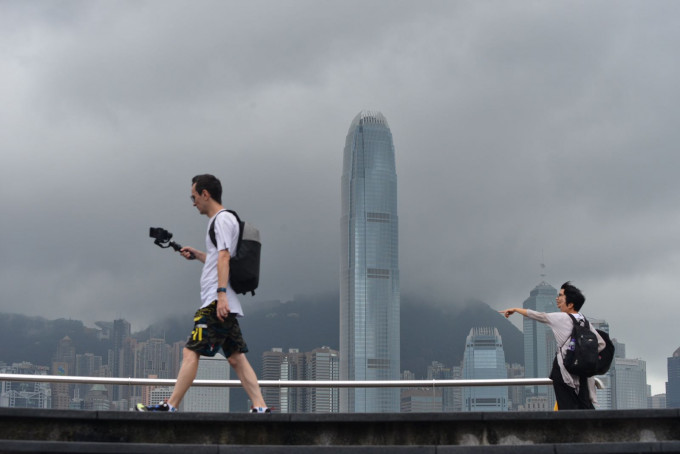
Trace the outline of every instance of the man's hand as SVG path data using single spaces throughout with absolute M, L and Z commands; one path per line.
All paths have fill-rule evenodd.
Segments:
M 498 311 L 499 313 L 504 315 L 508 319 L 512 314 L 517 313 L 525 317 L 529 316 L 528 315 L 527 310 L 523 308 L 509 308 L 509 309 Z
M 186 246 L 181 248 L 179 252 L 184 258 L 188 260 L 192 260 L 196 259 L 204 263 L 205 263 L 206 254 L 205 253 L 194 248 Z
M 498 312 L 503 315 L 507 318 L 509 318 L 514 312 L 515 314 L 515 309 L 506 309 Z
M 230 310 L 226 293 L 220 292 L 218 295 L 216 313 L 219 320 L 223 322 L 228 316 L 230 312 Z

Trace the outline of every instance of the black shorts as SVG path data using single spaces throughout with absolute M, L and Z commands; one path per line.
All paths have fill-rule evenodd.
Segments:
M 248 349 L 247 345 L 243 338 L 236 314 L 230 314 L 223 322 L 218 319 L 216 313 L 217 301 L 213 301 L 209 306 L 199 309 L 194 316 L 194 328 L 186 343 L 186 348 L 196 352 L 203 356 L 212 357 L 222 349 L 225 357 L 229 358 L 234 352 L 247 353 Z

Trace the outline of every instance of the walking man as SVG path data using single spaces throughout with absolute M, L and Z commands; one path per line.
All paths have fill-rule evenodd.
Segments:
M 594 403 L 597 403 L 596 396 L 595 379 L 593 377 L 583 378 L 571 374 L 565 369 L 563 361 L 569 346 L 573 326 L 573 322 L 569 314 L 571 314 L 581 323 L 585 317 L 579 312 L 585 301 L 585 297 L 580 290 L 567 281 L 562 287 L 555 301 L 560 312 L 545 313 L 521 308 L 511 308 L 499 312 L 507 318 L 515 312 L 529 318 L 548 325 L 553 331 L 558 349 L 549 378 L 553 381 L 553 385 L 557 402 L 558 410 L 581 409 L 594 409 Z M 605 348 L 605 342 L 599 334 L 591 325 L 590 330 L 595 333 L 598 340 L 598 352 Z
M 222 187 L 220 181 L 211 174 L 197 175 L 192 179 L 191 198 L 199 213 L 210 218 L 209 225 L 215 220 L 214 228 L 217 246 L 216 247 L 206 231 L 206 252 L 190 247 L 183 247 L 180 251 L 181 255 L 189 260 L 198 260 L 204 264 L 201 279 L 201 307 L 194 316 L 194 328 L 183 351 L 183 360 L 172 395 L 166 402 L 148 406 L 137 404 L 137 411 L 176 411 L 186 393 L 196 377 L 200 356 L 212 357 L 221 349 L 240 380 L 253 405 L 251 413 L 271 413 L 263 399 L 256 375 L 245 355 L 249 350 L 242 336 L 238 318 L 243 316 L 242 308 L 236 294 L 229 283 L 229 264 L 231 255 L 236 253 L 239 234 L 239 225 L 235 217 L 222 207 Z

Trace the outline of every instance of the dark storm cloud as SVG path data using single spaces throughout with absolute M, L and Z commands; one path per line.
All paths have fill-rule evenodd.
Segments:
M 609 320 L 614 336 L 627 343 L 629 355 L 647 359 L 649 380 L 660 393 L 666 357 L 679 346 L 672 325 L 674 281 L 680 267 L 677 167 L 678 74 L 676 4 L 667 2 L 306 2 L 71 2 L 3 2 L 0 7 L 0 145 L 3 161 L 0 278 L 2 311 L 91 320 L 126 317 L 137 329 L 167 313 L 191 312 L 197 300 L 199 267 L 153 245 L 147 227 L 166 226 L 181 244 L 201 246 L 207 225 L 188 201 L 191 176 L 212 171 L 224 181 L 226 202 L 260 227 L 265 242 L 262 286 L 255 300 L 279 299 L 338 288 L 340 179 L 344 141 L 351 119 L 362 109 L 382 110 L 392 129 L 396 150 L 399 200 L 401 289 L 426 301 L 454 301 L 473 296 L 500 308 L 520 305 L 545 272 L 553 287 L 571 278 L 588 294 L 587 313 Z M 656 326 L 652 333 L 639 326 Z

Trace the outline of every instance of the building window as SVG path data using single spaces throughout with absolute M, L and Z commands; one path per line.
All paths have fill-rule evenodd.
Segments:
M 390 277 L 390 270 L 386 269 L 368 268 L 367 273 L 367 277 L 370 278 L 385 279 L 389 279 Z

